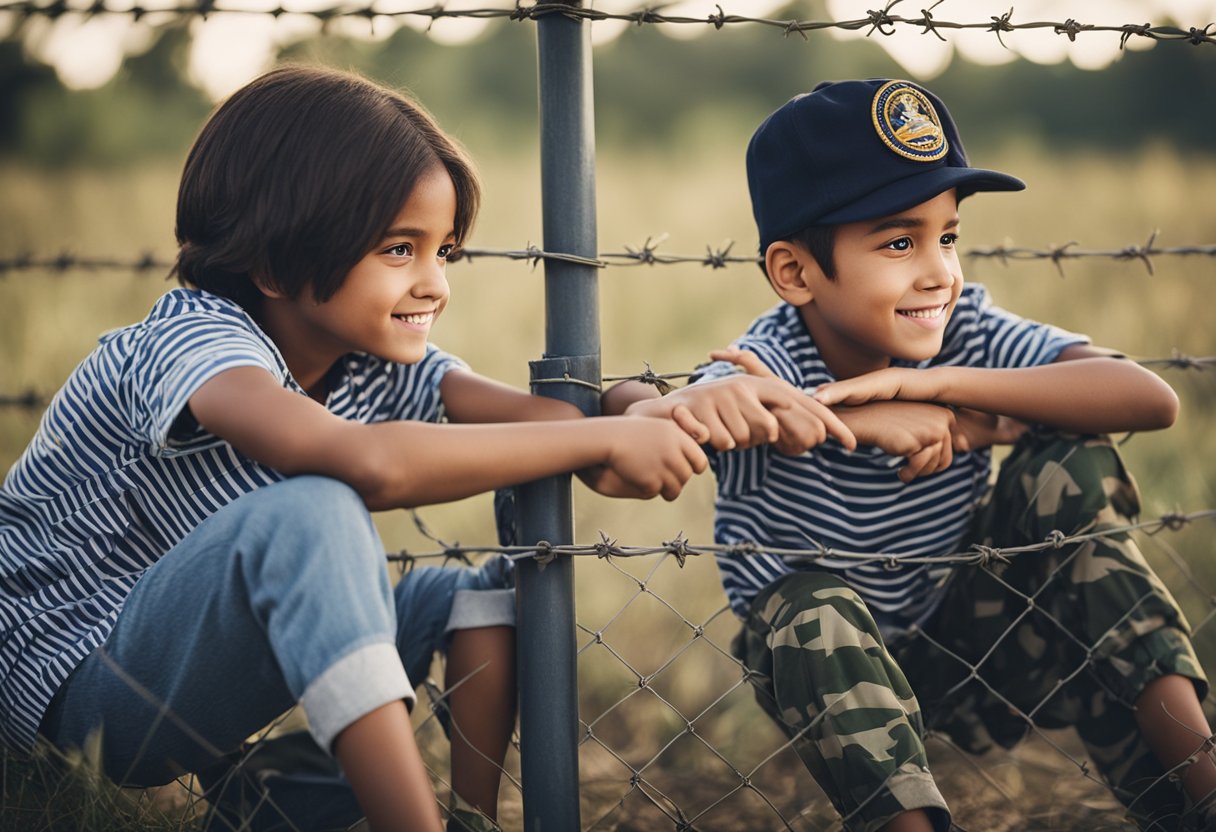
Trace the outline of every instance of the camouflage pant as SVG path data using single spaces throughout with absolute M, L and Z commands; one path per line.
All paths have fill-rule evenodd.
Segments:
M 1183 799 L 1138 734 L 1131 705 L 1146 685 L 1161 675 L 1177 673 L 1195 680 L 1202 698 L 1208 685 L 1189 641 L 1189 627 L 1173 598 L 1147 564 L 1134 541 L 1122 534 L 1019 556 L 987 568 L 959 567 L 946 580 L 943 600 L 930 623 L 887 648 L 863 600 L 838 576 L 822 569 L 799 572 L 776 581 L 754 599 L 751 616 L 734 643 L 735 654 L 753 671 L 757 700 L 793 739 L 793 747 L 841 814 L 846 830 L 872 832 L 904 810 L 924 807 L 939 830 L 949 827 L 949 811 L 928 769 L 923 740 L 926 728 L 943 732 L 964 749 L 979 754 L 996 744 L 1012 748 L 1032 727 L 1075 726 L 1094 763 L 1117 796 L 1141 823 L 1179 813 Z M 971 541 L 1000 548 L 1042 542 L 1056 530 L 1071 534 L 1124 525 L 1139 512 L 1138 492 L 1116 451 L 1105 438 L 1072 439 L 1034 433 L 1020 440 L 976 514 Z

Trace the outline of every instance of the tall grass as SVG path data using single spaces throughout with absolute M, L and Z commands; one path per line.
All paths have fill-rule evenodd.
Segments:
M 630 765 L 640 766 L 687 726 L 686 719 L 708 708 L 697 729 L 730 761 L 729 766 L 689 736 L 678 740 L 642 774 L 693 813 L 714 803 L 732 783 L 731 766 L 747 773 L 780 742 L 743 687 L 721 698 L 739 674 L 724 654 L 736 625 L 730 615 L 713 616 L 725 603 L 710 559 L 694 556 L 682 569 L 672 560 L 622 563 L 580 562 L 577 571 L 581 691 L 583 719 L 590 721 L 612 707 L 583 747 L 584 819 L 605 818 L 603 828 L 653 828 L 661 819 L 652 801 L 629 789 Z M 1006 242 L 1036 247 L 1075 241 L 1087 248 L 1113 249 L 1144 241 L 1157 228 L 1159 244 L 1210 243 L 1216 235 L 1216 157 L 1182 158 L 1165 146 L 1134 155 L 1058 152 L 1016 140 L 978 161 L 1028 180 L 1025 194 L 980 195 L 963 203 L 962 248 Z M 1097 343 L 1140 357 L 1168 355 L 1173 347 L 1192 355 L 1216 355 L 1210 297 L 1216 264 L 1211 258 L 1161 258 L 1150 275 L 1140 262 L 1067 261 L 1062 278 L 1050 263 L 967 262 L 967 278 L 987 283 L 1000 306 L 1091 335 Z M 168 166 L 109 172 L 33 172 L 11 164 L 0 168 L 0 257 L 27 252 L 134 258 L 146 251 L 170 257 L 176 170 Z M 600 279 L 604 372 L 634 372 L 649 360 L 657 371 L 688 370 L 712 348 L 728 343 L 776 299 L 751 265 L 715 270 L 693 266 L 609 268 Z M 703 142 L 649 156 L 601 154 L 598 177 L 600 250 L 616 251 L 666 233 L 665 252 L 695 254 L 735 239 L 734 253 L 752 253 L 755 239 L 738 149 Z M 0 393 L 32 388 L 52 393 L 104 330 L 138 320 L 167 285 L 155 276 L 35 272 L 0 275 Z M 983 761 L 983 775 L 942 746 L 935 749 L 947 795 L 970 828 L 1001 829 L 1030 824 L 1117 822 L 1110 800 L 1069 761 L 1040 742 L 1013 764 L 1007 755 Z M 450 266 L 453 300 L 435 330 L 435 341 L 488 375 L 523 386 L 529 360 L 543 352 L 542 267 L 485 259 Z M 1216 373 L 1162 371 L 1184 400 L 1180 422 L 1169 431 L 1132 437 L 1123 450 L 1145 493 L 1145 516 L 1216 506 L 1216 435 L 1209 420 L 1216 397 Z M 600 529 L 625 544 L 653 544 L 681 532 L 697 543 L 711 540 L 712 481 L 702 476 L 674 503 L 613 502 L 579 489 L 576 506 L 577 539 L 590 542 Z M 510 249 L 541 242 L 536 159 L 499 156 L 477 146 L 488 196 L 473 245 Z M 1205 620 L 1216 583 L 1208 524 L 1145 541 L 1146 552 L 1195 623 Z M 756 771 L 757 784 L 789 815 L 809 806 L 796 828 L 829 828 L 831 812 L 796 760 L 786 751 Z M 492 542 L 495 534 L 487 496 L 424 510 L 429 525 L 450 542 Z M 702 819 L 699 828 L 777 827 L 776 815 L 752 791 L 744 790 Z M 0 471 L 12 464 L 35 429 L 38 415 L 0 408 Z M 377 517 L 387 548 L 434 549 L 402 512 Z M 1216 669 L 1216 625 L 1205 625 L 1196 638 L 1205 665 Z M 993 819 L 1032 792 L 1041 795 L 1012 827 Z M 628 663 L 623 665 L 589 634 L 595 632 Z M 638 675 L 656 674 L 650 690 L 638 689 Z M 703 637 L 693 640 L 693 627 L 708 622 Z

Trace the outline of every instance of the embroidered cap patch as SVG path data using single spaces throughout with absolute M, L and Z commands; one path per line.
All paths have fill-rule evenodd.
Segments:
M 906 81 L 891 81 L 880 88 L 875 94 L 872 104 L 873 123 L 882 141 L 892 150 L 903 157 L 920 161 L 937 161 L 948 152 L 948 144 L 936 111 L 924 93 Z

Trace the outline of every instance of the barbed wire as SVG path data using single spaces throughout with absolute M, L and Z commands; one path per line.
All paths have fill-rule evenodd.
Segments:
M 996 259 L 1007 267 L 1011 261 L 1050 260 L 1060 275 L 1064 276 L 1062 262 L 1066 260 L 1097 258 L 1141 262 L 1151 276 L 1155 274 L 1153 258 L 1160 256 L 1201 256 L 1216 257 L 1216 244 L 1196 244 L 1177 246 L 1157 246 L 1156 241 L 1160 231 L 1155 229 L 1144 244 L 1133 244 L 1115 249 L 1080 249 L 1076 240 L 1061 245 L 1051 244 L 1043 248 L 1018 247 L 1006 244 L 968 249 L 961 254 L 969 259 Z M 743 263 L 758 265 L 763 261 L 759 256 L 732 255 L 733 240 L 718 248 L 706 245 L 706 255 L 677 255 L 659 254 L 658 248 L 666 238 L 666 234 L 649 238 L 640 246 L 625 246 L 625 252 L 608 252 L 600 255 L 602 265 L 634 266 L 647 265 L 669 265 L 693 263 L 714 269 L 725 268 L 728 264 Z M 547 253 L 533 251 L 532 263 L 547 257 Z M 496 252 L 478 251 L 475 256 L 499 256 Z M 474 252 L 465 252 L 469 256 L 474 256 Z
M 1203 370 L 1216 369 L 1216 356 L 1190 356 L 1174 348 L 1169 357 L 1138 359 L 1133 359 L 1137 364 L 1147 367 L 1159 367 L 1164 369 Z M 694 370 L 677 372 L 655 373 L 648 362 L 644 362 L 645 368 L 641 373 L 630 375 L 603 375 L 603 382 L 635 381 L 658 387 L 663 394 L 675 388 L 670 381 L 690 378 L 703 367 L 698 367 Z M 567 379 L 537 379 L 531 383 L 559 383 Z M 1127 359 L 1126 355 L 1115 354 L 1111 357 Z M 736 372 L 743 374 L 743 370 L 739 368 Z
M 594 651 L 623 666 L 634 678 L 619 697 L 602 705 L 597 713 L 579 719 L 584 731 L 579 744 L 594 744 L 629 772 L 626 790 L 590 828 L 600 828 L 635 795 L 680 830 L 689 830 L 739 792 L 746 792 L 759 800 L 784 828 L 793 829 L 791 817 L 760 786 L 756 775 L 825 717 L 826 709 L 801 729 L 773 715 L 784 730 L 783 742 L 756 762 L 740 764 L 709 742 L 711 713 L 738 689 L 756 683 L 756 675 L 733 653 L 709 637 L 708 628 L 717 618 L 729 615 L 729 606 L 720 606 L 706 618 L 691 619 L 655 591 L 659 567 L 668 559 L 664 555 L 655 566 L 639 577 L 608 558 L 607 562 L 633 589 L 619 611 L 597 627 L 578 626 L 587 639 L 578 652 L 580 663 Z M 1074 768 L 1079 777 L 1106 791 L 1107 785 L 1083 755 L 1078 756 L 1038 723 L 1039 714 L 1054 693 L 1088 670 L 1121 625 L 1148 596 L 1140 597 L 1092 644 L 1072 632 L 1039 601 L 1056 577 L 1067 572 L 1082 549 L 1076 549 L 1060 563 L 1030 595 L 998 577 L 1002 586 L 1025 603 L 1027 613 L 1015 616 L 982 657 L 972 663 L 917 628 L 914 637 L 923 638 L 968 671 L 960 685 L 973 679 L 1023 723 L 1027 731 Z M 1015 629 L 1031 609 L 1042 615 L 1078 651 L 1074 667 L 1062 667 L 1056 684 L 1044 699 L 1029 707 L 1018 707 L 985 677 L 985 666 L 999 642 L 1015 637 Z M 642 670 L 608 636 L 609 629 L 644 595 L 681 624 L 687 638 Z M 680 803 L 658 784 L 664 773 L 658 766 L 660 758 L 680 741 L 693 742 L 730 773 L 717 799 L 707 805 Z M 734 668 L 723 692 L 684 710 L 655 684 L 662 675 L 675 673 L 675 664 L 703 644 L 715 659 Z M 601 729 L 611 717 L 620 720 L 624 705 L 644 692 L 660 711 L 652 720 L 673 728 L 647 746 L 640 756 L 616 750 Z M 936 740 L 951 749 L 1018 813 L 1026 807 L 945 733 L 929 723 L 924 741 Z M 1198 757 L 1211 754 L 1216 738 L 1195 732 L 1194 751 L 1142 791 L 1126 808 L 1130 808 L 1161 781 L 1177 781 Z M 1193 630 L 1198 633 L 1216 615 L 1216 600 L 1188 575 L 1189 582 L 1203 593 L 1211 610 Z M 1175 828 L 1158 819 L 1146 829 Z M 817 808 L 811 803 L 798 811 L 798 818 Z M 886 784 L 884 780 L 865 802 L 872 800 Z M 707 676 L 703 657 L 696 672 Z M 761 686 L 757 686 L 757 695 L 772 696 Z M 1192 806 L 1185 815 L 1199 815 Z
M 38 410 L 44 408 L 49 402 L 50 398 L 31 389 L 22 393 L 12 394 L 0 394 L 0 408 L 13 408 L 29 410 Z
M 601 534 L 601 542 L 591 547 L 633 590 L 616 612 L 595 626 L 576 625 L 586 640 L 578 650 L 580 664 L 598 654 L 623 667 L 632 678 L 619 697 L 607 699 L 594 710 L 580 714 L 580 747 L 592 746 L 625 770 L 621 793 L 598 810 L 590 829 L 613 827 L 614 814 L 627 811 L 626 801 L 638 800 L 677 830 L 691 830 L 712 813 L 724 811 L 736 794 L 745 793 L 784 828 L 794 828 L 793 822 L 815 806 L 790 807 L 759 781 L 761 770 L 771 765 L 824 715 L 798 731 L 788 725 L 777 746 L 747 763 L 736 752 L 718 748 L 713 739 L 712 721 L 720 708 L 740 689 L 756 684 L 756 676 L 732 652 L 709 636 L 709 628 L 718 618 L 730 616 L 729 606 L 719 606 L 705 618 L 691 619 L 658 593 L 659 569 L 668 559 L 684 566 L 679 549 L 709 549 L 671 541 L 660 547 L 637 547 L 637 554 L 658 554 L 654 567 L 635 575 L 613 558 L 625 549 Z M 918 637 L 927 638 L 998 701 L 1003 703 L 1048 750 L 1071 766 L 1078 778 L 1106 791 L 1106 785 L 1084 754 L 1078 754 L 1039 724 L 1039 716 L 1051 695 L 1030 706 L 1019 707 L 986 677 L 988 660 L 997 643 L 1013 637 L 1025 614 L 1015 616 L 987 653 L 971 662 L 918 630 Z M 686 636 L 671 649 L 638 664 L 627 645 L 613 639 L 610 631 L 643 596 L 680 622 Z M 1135 600 L 1098 640 L 1091 643 L 1080 638 L 1038 601 L 1056 577 L 1069 571 L 1081 548 L 1076 548 L 1054 568 L 1043 583 L 1029 594 L 998 578 L 1003 586 L 1040 615 L 1079 651 L 1074 666 L 1063 667 L 1052 694 L 1088 670 L 1117 629 L 1147 597 Z M 685 760 L 690 746 L 711 759 L 727 775 L 714 800 L 690 802 L 673 789 L 662 762 L 679 743 L 693 743 L 680 753 Z M 706 654 L 734 667 L 733 676 L 721 690 L 691 706 L 683 705 L 664 688 L 661 679 L 671 677 L 680 661 L 691 661 L 695 651 L 701 658 L 697 672 L 704 677 Z M 1053 533 L 1040 545 L 989 551 L 1006 556 L 1066 547 L 1071 544 L 1135 530 L 1164 547 L 1172 559 L 1178 560 L 1158 532 L 1178 529 L 1195 520 L 1216 518 L 1216 510 L 1185 515 L 1170 514 L 1153 521 L 1071 536 Z M 623 747 L 614 739 L 613 724 L 627 718 L 625 708 L 632 700 L 659 710 L 646 718 L 668 727 L 647 744 Z M 1133 806 L 1158 782 L 1178 780 L 1198 757 L 1212 752 L 1216 737 L 1195 734 L 1194 751 L 1142 791 L 1128 806 Z M 928 739 L 946 743 L 1016 810 L 1022 806 L 944 733 L 928 725 Z M 1186 567 L 1182 576 L 1202 596 L 1208 611 L 1193 628 L 1194 633 L 1208 627 L 1216 614 L 1216 597 L 1201 587 Z M 435 557 L 465 557 L 419 522 L 421 532 L 448 550 Z M 1160 820 L 1145 828 L 1165 829 Z
M 731 254 L 735 242 L 730 240 L 718 247 L 706 245 L 705 255 L 661 254 L 658 249 L 668 235 L 647 236 L 641 246 L 625 245 L 623 251 L 604 252 L 594 257 L 547 251 L 530 243 L 521 249 L 463 248 L 449 258 L 450 262 L 473 261 L 479 258 L 493 258 L 528 262 L 534 267 L 541 262 L 551 260 L 601 268 L 695 264 L 717 270 L 735 264 L 759 265 L 759 256 Z M 1153 258 L 1168 256 L 1200 256 L 1216 258 L 1216 244 L 1191 244 L 1175 246 L 1158 246 L 1156 242 L 1160 232 L 1155 229 L 1145 243 L 1109 249 L 1082 249 L 1077 241 L 1037 248 L 1014 246 L 1010 244 L 972 248 L 962 252 L 962 256 L 973 259 L 994 259 L 1006 266 L 1015 261 L 1047 260 L 1055 265 L 1059 274 L 1064 275 L 1062 263 L 1067 260 L 1094 258 L 1141 262 L 1150 275 L 1155 274 Z M 53 256 L 25 254 L 0 259 L 0 278 L 16 273 L 81 271 L 86 272 L 119 271 L 140 274 L 169 271 L 174 263 L 148 252 L 131 259 L 112 257 L 81 257 L 66 251 Z
M 1190 356 L 1175 349 L 1169 357 L 1154 358 L 1135 360 L 1140 366 L 1168 369 L 1195 370 L 1216 370 L 1216 356 Z M 636 381 L 657 387 L 664 395 L 676 388 L 670 382 L 691 377 L 695 371 L 655 373 L 647 362 L 645 368 L 640 374 L 603 375 L 603 382 Z M 33 389 L 14 393 L 0 393 L 0 409 L 7 408 L 30 410 L 40 410 L 49 404 L 50 396 Z M 566 375 L 559 378 L 545 378 L 532 380 L 530 384 L 573 384 L 600 390 L 602 386 Z
M 1004 48 L 1003 35 L 1022 30 L 1046 30 L 1075 42 L 1077 35 L 1102 32 L 1119 34 L 1120 49 L 1133 37 L 1156 41 L 1189 43 L 1194 46 L 1216 43 L 1216 24 L 1210 22 L 1201 27 L 1147 23 L 1106 24 L 1084 23 L 1074 18 L 1052 21 L 1014 21 L 1015 9 L 975 21 L 952 21 L 936 17 L 933 12 L 944 0 L 938 0 L 915 17 L 891 13 L 903 0 L 889 0 L 882 9 L 868 9 L 864 17 L 838 20 L 780 19 L 727 13 L 721 4 L 715 4 L 716 13 L 699 16 L 665 14 L 658 8 L 643 5 L 629 12 L 612 12 L 554 2 L 516 3 L 512 5 L 474 9 L 449 9 L 444 3 L 404 10 L 377 9 L 375 0 L 365 3 L 346 3 L 310 10 L 289 8 L 284 2 L 270 8 L 253 8 L 207 0 L 177 3 L 137 2 L 127 8 L 105 0 L 35 2 L 30 0 L 0 4 L 0 11 L 15 14 L 20 18 L 41 17 L 56 19 L 65 15 L 124 15 L 139 20 L 149 15 L 164 15 L 176 18 L 234 14 L 310 17 L 324 24 L 334 20 L 419 17 L 431 20 L 429 25 L 446 18 L 502 19 L 512 21 L 535 21 L 554 14 L 575 20 L 596 22 L 619 21 L 638 26 L 658 24 L 709 26 L 718 31 L 729 25 L 749 24 L 776 28 L 786 36 L 797 34 L 806 40 L 807 33 L 833 29 L 843 31 L 864 31 L 866 36 L 891 36 L 901 29 L 919 29 L 919 33 L 947 41 L 942 31 L 979 31 L 992 33 Z
M 420 532 L 443 548 L 435 551 L 414 552 L 404 549 L 386 554 L 386 559 L 407 571 L 418 561 L 433 560 L 471 564 L 470 555 L 500 554 L 514 561 L 534 559 L 544 566 L 559 556 L 594 557 L 601 559 L 639 557 L 665 554 L 673 556 L 682 567 L 690 556 L 708 555 L 739 556 L 769 554 L 793 560 L 811 562 L 825 560 L 847 561 L 854 564 L 879 563 L 890 569 L 897 569 L 906 564 L 987 566 L 996 563 L 1008 563 L 1012 557 L 1059 548 L 1075 543 L 1120 536 L 1136 531 L 1152 536 L 1164 530 L 1176 531 L 1192 523 L 1204 520 L 1216 520 L 1216 508 L 1187 513 L 1171 512 L 1151 520 L 1069 535 L 1056 531 L 1039 543 L 1010 547 L 996 547 L 974 544 L 965 550 L 939 555 L 900 554 L 887 552 L 859 552 L 819 545 L 808 548 L 771 547 L 752 542 L 725 544 L 693 544 L 680 532 L 672 539 L 657 545 L 622 545 L 601 530 L 599 542 L 587 544 L 555 544 L 542 540 L 533 545 L 504 546 L 491 544 L 462 546 L 458 543 L 449 544 L 429 532 L 424 525 L 419 525 Z
M 1150 367 L 1162 367 L 1167 369 L 1202 370 L 1216 368 L 1216 356 L 1195 357 L 1186 355 L 1175 349 L 1171 357 L 1158 359 L 1146 359 L 1137 361 L 1141 366 Z
M 685 727 L 640 763 L 631 763 L 624 751 L 615 750 L 597 731 L 619 702 L 598 715 L 590 714 L 579 721 L 584 730 L 581 743 L 595 743 L 630 771 L 629 786 L 616 805 L 621 806 L 632 793 L 642 796 L 680 830 L 689 830 L 739 791 L 758 798 L 788 829 L 792 820 L 755 782 L 755 774 L 792 746 L 791 738 L 753 765 L 739 766 L 707 740 L 702 724 L 735 690 L 754 681 L 750 670 L 720 646 L 703 637 L 706 624 L 694 624 L 664 600 L 662 605 L 692 630 L 692 638 L 658 667 L 641 673 L 602 637 L 607 626 L 580 629 L 595 638 L 579 652 L 580 658 L 590 646 L 603 647 L 639 679 L 633 694 L 644 691 L 675 713 Z M 853 21 L 784 21 L 725 14 L 721 5 L 708 17 L 667 16 L 649 7 L 621 15 L 551 3 L 516 4 L 511 9 L 449 10 L 440 3 L 427 8 L 392 12 L 376 11 L 374 0 L 361 8 L 352 3 L 314 11 L 227 8 L 213 0 L 206 0 L 159 9 L 137 3 L 126 9 L 113 8 L 106 0 L 90 0 L 77 4 L 56 0 L 50 3 L 0 3 L 0 12 L 55 19 L 64 15 L 127 15 L 138 20 L 152 13 L 205 18 L 212 14 L 231 13 L 309 16 L 326 23 L 338 18 L 371 20 L 380 17 L 424 16 L 434 22 L 442 18 L 473 17 L 536 20 L 550 13 L 590 20 L 624 20 L 639 26 L 659 23 L 712 25 L 718 31 L 728 24 L 751 23 L 779 28 L 786 36 L 831 28 L 889 36 L 911 25 L 944 41 L 942 30 L 985 30 L 998 37 L 1015 30 L 1048 28 L 1072 41 L 1085 32 L 1119 32 L 1121 48 L 1133 37 L 1198 44 L 1216 43 L 1211 22 L 1201 29 L 1145 25 L 1099 26 L 1074 21 L 1013 23 L 1014 10 L 978 23 L 955 23 L 934 18 L 939 0 L 917 18 L 891 14 L 901 0 L 889 0 L 883 9 Z M 387 556 L 407 569 L 420 560 L 439 559 L 467 563 L 471 554 L 501 553 L 514 560 L 535 558 L 543 565 L 558 555 L 595 556 L 621 569 L 612 559 L 655 555 L 673 559 L 683 568 L 688 556 L 708 554 L 743 555 L 765 553 L 809 561 L 833 558 L 897 568 L 905 562 L 984 566 L 1085 541 L 1137 532 L 1152 536 L 1216 517 L 1216 509 L 1188 513 L 1168 513 L 1154 520 L 1073 535 L 1054 532 L 1040 543 L 1009 548 L 974 546 L 965 551 L 939 556 L 903 556 L 886 553 L 849 552 L 821 546 L 808 549 L 775 549 L 752 543 L 693 545 L 681 533 L 657 546 L 624 546 L 601 532 L 599 542 L 583 545 L 553 545 L 543 541 L 529 547 L 471 546 L 444 543 L 418 520 L 421 532 L 441 549 L 423 553 L 397 552 Z M 683 808 L 663 790 L 653 773 L 660 757 L 689 736 L 736 777 L 736 784 L 707 806 Z M 465 250 L 464 258 L 495 257 L 532 262 L 558 260 L 596 268 L 695 263 L 715 269 L 738 263 L 758 264 L 759 258 L 731 254 L 733 243 L 717 248 L 706 246 L 705 256 L 666 255 L 656 251 L 663 238 L 648 238 L 644 244 L 590 258 L 544 251 L 532 246 L 516 251 Z M 736 682 L 707 704 L 685 714 L 652 683 L 697 644 L 706 644 L 740 668 Z M 1063 261 L 1089 257 L 1140 261 L 1151 276 L 1156 256 L 1216 256 L 1216 245 L 1156 247 L 1156 231 L 1145 244 L 1107 250 L 1081 250 L 1076 241 L 1035 249 L 1006 245 L 968 250 L 963 256 L 1001 261 L 1046 260 L 1064 277 Z M 141 274 L 167 270 L 173 264 L 148 253 L 134 260 L 78 258 L 66 253 L 50 258 L 22 257 L 0 261 L 0 277 L 23 271 L 122 271 Z M 1083 778 L 1099 783 L 1084 760 L 1077 759 L 1035 724 L 1042 703 L 1023 712 L 1006 699 L 1005 704 L 1062 757 L 1075 765 Z M 1174 350 L 1172 357 L 1141 360 L 1143 366 L 1201 370 L 1216 367 L 1216 357 L 1191 357 Z M 648 364 L 642 375 L 605 377 L 605 381 L 632 379 L 661 386 L 690 373 L 655 373 Z M 15 395 L 0 395 L 0 407 L 44 407 L 46 400 L 33 390 Z M 421 686 L 432 699 L 430 721 L 447 708 L 446 697 L 469 677 L 464 678 L 445 693 L 425 682 Z M 1162 776 L 1176 778 L 1193 757 L 1211 752 L 1216 737 L 1198 737 L 1195 753 Z M 980 673 L 983 661 L 972 664 L 945 650 L 995 696 L 1004 699 Z M 1086 657 L 1067 678 L 1081 674 L 1102 641 L 1080 645 Z M 656 570 L 636 579 L 637 592 L 660 598 L 647 587 Z M 1216 614 L 1216 596 L 1203 592 L 1211 610 L 1195 630 L 1202 629 Z M 432 780 L 451 788 L 434 768 L 427 767 Z M 519 780 L 504 772 L 513 791 L 520 792 Z M 560 383 L 571 379 L 541 379 L 540 383 Z M 948 737 L 929 730 L 932 737 L 948 742 Z M 724 606 L 710 617 L 730 614 Z M 1036 596 L 1023 596 L 1031 607 Z M 1000 639 L 1014 632 L 1012 623 Z M 454 733 L 463 736 L 459 725 L 453 724 Z M 1074 637 L 1056 622 L 1065 636 Z
M 114 257 L 80 257 L 68 252 L 63 252 L 53 256 L 37 256 L 30 254 L 23 254 L 8 258 L 0 258 L 0 278 L 10 273 L 21 273 L 33 271 L 48 271 L 55 272 L 84 271 L 88 272 L 115 271 L 134 273 L 165 272 L 174 266 L 173 261 L 162 259 L 151 253 L 145 253 L 134 259 L 125 259 Z
M 1121 249 L 1105 250 L 1086 250 L 1073 248 L 1079 244 L 1075 240 L 1058 246 L 1051 246 L 1046 249 L 1035 249 L 1005 246 L 972 249 L 964 254 L 972 259 L 996 258 L 1005 266 L 1012 260 L 1051 260 L 1060 276 L 1064 276 L 1062 260 L 1088 257 L 1101 257 L 1119 260 L 1136 260 L 1143 263 L 1149 275 L 1155 275 L 1152 257 L 1165 254 L 1186 256 L 1193 255 L 1216 256 L 1216 245 L 1185 246 L 1158 248 L 1155 243 L 1160 230 L 1154 230 L 1144 245 L 1130 245 Z

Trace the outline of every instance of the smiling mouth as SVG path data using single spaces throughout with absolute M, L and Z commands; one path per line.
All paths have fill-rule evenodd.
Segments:
M 422 313 L 398 314 L 391 315 L 393 318 L 409 324 L 418 325 L 426 325 L 432 321 L 435 315 L 434 311 Z
M 920 319 L 931 319 L 939 317 L 946 310 L 947 304 L 921 309 L 896 310 L 896 313 L 904 317 Z

